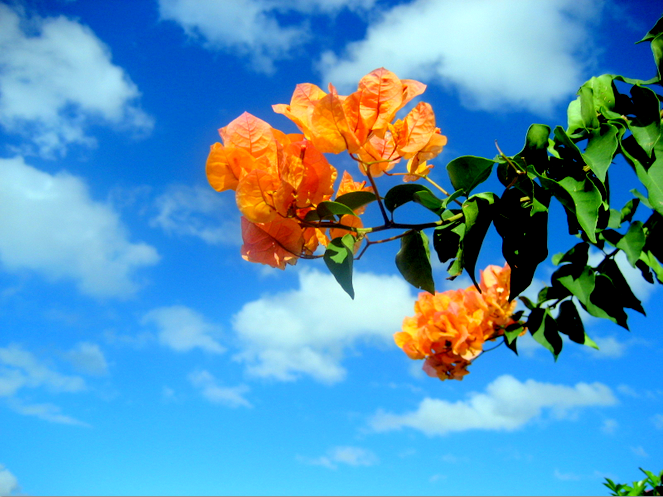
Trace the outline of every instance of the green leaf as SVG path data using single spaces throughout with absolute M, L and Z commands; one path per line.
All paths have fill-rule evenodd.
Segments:
M 565 300 L 560 305 L 560 310 L 556 320 L 560 332 L 566 334 L 573 341 L 577 343 L 586 345 L 596 349 L 598 349 L 598 347 L 594 341 L 589 338 L 585 332 L 582 321 L 575 305 L 572 300 Z
M 599 215 L 599 209 L 603 203 L 602 194 L 592 180 L 586 177 L 581 180 L 578 180 L 571 176 L 564 177 L 559 182 L 542 175 L 538 175 L 543 187 L 549 190 L 562 204 L 577 220 L 580 226 L 587 235 L 591 242 L 596 243 L 596 232 Z
M 557 324 L 548 309 L 537 308 L 532 311 L 528 317 L 527 326 L 533 338 L 551 352 L 556 360 L 562 349 L 563 343 L 558 331 Z
M 499 197 L 492 193 L 480 193 L 472 196 L 463 203 L 462 209 L 465 219 L 465 231 L 463 239 L 461 241 L 461 247 L 463 251 L 463 265 L 467 271 L 475 285 L 478 286 L 475 276 L 475 268 L 477 259 L 484 239 L 488 229 L 493 220 L 495 211 L 494 206 Z
M 652 29 L 640 40 L 635 44 L 641 43 L 646 41 L 650 41 L 663 32 L 663 17 L 660 17 Z
M 557 265 L 565 262 L 570 263 L 577 268 L 584 268 L 588 260 L 589 244 L 585 242 L 577 244 L 565 253 L 559 256 L 555 256 L 553 259 L 553 263 Z
M 523 149 L 516 157 L 522 158 L 526 165 L 532 166 L 538 171 L 543 171 L 547 168 L 548 158 L 547 150 L 550 131 L 550 126 L 539 124 L 532 124 L 528 129 L 526 136 L 525 144 Z
M 655 93 L 651 90 L 645 87 L 637 86 L 632 86 L 631 91 L 632 99 L 634 107 L 635 117 L 631 122 L 629 127 L 635 139 L 649 157 L 651 157 L 652 152 L 660 137 L 661 129 L 660 103 Z
M 648 193 L 648 204 L 659 213 L 663 215 L 663 140 L 657 143 L 653 153 L 653 159 L 648 158 L 642 149 L 631 136 L 621 141 L 623 155 L 634 169 L 639 179 L 647 189 Z
M 405 280 L 417 288 L 422 289 L 434 295 L 435 291 L 434 281 L 432 275 L 432 268 L 430 262 L 430 254 L 427 235 L 421 231 L 412 231 L 401 238 L 401 247 L 396 256 L 396 265 Z
M 495 161 L 481 157 L 469 156 L 462 156 L 451 161 L 447 166 L 449 177 L 455 190 L 462 190 L 464 196 L 468 196 L 475 187 L 485 181 L 490 175 Z
M 376 196 L 373 192 L 363 191 L 354 191 L 342 195 L 336 198 L 336 202 L 347 206 L 354 211 L 376 200 Z
M 557 282 L 569 290 L 581 303 L 586 308 L 591 305 L 590 296 L 595 287 L 595 274 L 591 267 L 586 266 L 578 273 L 576 268 L 571 265 L 565 265 L 553 273 L 552 280 Z
M 439 216 L 444 211 L 446 207 L 446 203 L 435 196 L 432 192 L 423 190 L 413 193 L 413 201 L 425 207 Z
M 616 247 L 624 251 L 631 266 L 634 267 L 639 258 L 646 241 L 642 222 L 638 221 L 631 222 L 631 224 L 627 232 L 616 245 Z
M 434 196 L 430 189 L 422 185 L 415 183 L 406 183 L 395 186 L 388 191 L 384 198 L 384 205 L 391 213 L 397 208 L 406 203 L 414 200 L 414 194 L 420 192 L 427 192 Z
M 605 123 L 600 125 L 600 131 L 592 134 L 589 139 L 585 152 L 582 154 L 585 161 L 603 184 L 606 179 L 606 174 L 608 169 L 619 146 L 617 135 L 618 133 L 618 127 Z
M 596 110 L 595 111 L 593 90 L 591 86 L 591 79 L 590 82 L 585 83 L 580 89 L 578 93 L 580 100 L 580 104 L 581 108 L 580 111 L 582 122 L 585 129 L 591 130 L 599 128 L 599 123 Z
M 354 291 L 352 281 L 354 250 L 355 239 L 350 233 L 342 237 L 334 238 L 328 245 L 323 257 L 325 263 L 332 274 L 343 289 L 353 300 L 354 298 Z
M 320 219 L 331 218 L 338 216 L 339 218 L 344 215 L 350 215 L 357 216 L 352 209 L 346 205 L 341 203 L 330 201 L 323 201 L 318 204 L 316 211 Z

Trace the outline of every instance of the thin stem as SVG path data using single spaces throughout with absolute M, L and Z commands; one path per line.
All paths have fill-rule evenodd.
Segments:
M 378 191 L 377 186 L 372 176 L 370 171 L 370 167 L 366 167 L 366 174 L 370 182 L 378 204 L 384 220 L 386 225 L 390 223 L 390 222 L 381 198 Z

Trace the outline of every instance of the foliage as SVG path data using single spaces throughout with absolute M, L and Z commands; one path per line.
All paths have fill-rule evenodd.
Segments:
M 641 468 L 639 469 L 648 477 L 639 481 L 634 481 L 631 486 L 624 484 L 616 484 L 607 477 L 604 485 L 611 491 L 611 495 L 616 496 L 630 496 L 649 495 L 658 496 L 663 495 L 663 487 L 661 481 L 663 477 L 663 470 L 657 475 Z M 648 486 L 652 488 L 646 489 Z
M 451 160 L 445 168 L 454 191 L 447 192 L 429 177 L 433 160 L 448 142 L 437 126 L 432 106 L 421 101 L 402 119 L 395 120 L 398 111 L 427 88 L 420 81 L 402 80 L 382 67 L 361 78 L 356 92 L 343 96 L 330 84 L 328 93 L 309 83 L 297 85 L 289 104 L 274 105 L 274 110 L 294 121 L 302 134 L 285 134 L 247 112 L 219 131 L 224 144 L 213 144 L 207 163 L 208 181 L 217 191 L 234 190 L 242 218 L 243 258 L 282 269 L 302 258 L 322 258 L 342 288 L 354 299 L 353 266 L 372 244 L 401 240 L 395 266 L 409 283 L 423 291 L 416 306 L 427 324 L 414 326 L 408 317 L 396 341 L 413 358 L 426 358 L 426 367 L 440 378 L 462 379 L 466 365 L 480 354 L 482 342 L 500 337 L 517 354 L 517 339 L 526 330 L 556 357 L 562 352 L 563 334 L 576 343 L 597 347 L 586 334 L 578 308 L 628 329 L 626 309 L 646 313 L 614 259 L 621 251 L 648 283 L 663 283 L 663 141 L 660 103 L 663 97 L 651 88 L 660 86 L 663 69 L 663 23 L 661 19 L 641 41 L 650 43 L 659 75 L 648 81 L 607 74 L 587 80 L 568 107 L 567 126 L 530 125 L 521 151 L 510 157 L 500 152 L 493 158 L 466 156 Z M 506 261 L 503 299 L 497 308 L 510 310 L 506 320 L 491 322 L 486 285 L 476 281 L 476 264 L 483 241 L 492 224 L 502 240 L 502 253 Z M 566 252 L 551 257 L 558 269 L 533 301 L 520 294 L 531 285 L 537 266 L 548 259 L 548 216 L 552 201 L 560 203 L 567 216 L 568 231 L 578 242 Z M 632 197 L 623 207 L 611 205 L 611 166 L 619 155 L 634 172 L 643 188 L 631 190 Z M 447 265 L 450 280 L 467 271 L 476 288 L 437 297 L 431 266 L 431 238 L 434 254 Z M 356 182 L 346 170 L 336 192 L 333 187 L 339 173 L 322 154 L 348 152 L 367 180 Z M 432 213 L 434 221 L 419 224 L 396 222 L 396 211 L 411 202 Z M 379 226 L 364 227 L 361 216 L 367 204 L 376 204 L 383 220 Z M 404 181 L 380 195 L 374 178 L 381 176 L 402 176 Z M 457 336 L 475 336 L 476 347 L 469 354 L 459 353 Z M 504 188 L 501 192 L 477 191 L 494 172 Z M 457 314 L 469 315 L 465 323 L 450 324 L 446 303 L 450 298 Z M 511 316 L 515 298 L 520 299 L 528 310 Z M 389 229 L 399 233 L 379 240 L 373 237 Z M 603 256 L 597 265 L 590 263 L 590 250 Z M 393 172 L 400 160 L 408 161 L 403 172 Z M 427 305 L 436 310 L 433 314 L 421 311 Z M 443 355 L 448 367 L 437 368 Z M 426 180 L 431 188 L 415 181 Z

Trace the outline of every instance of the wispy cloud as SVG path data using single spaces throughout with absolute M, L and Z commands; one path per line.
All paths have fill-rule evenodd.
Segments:
M 116 212 L 107 205 L 93 200 L 84 181 L 65 172 L 52 175 L 26 164 L 22 156 L 9 159 L 0 159 L 0 222 L 0 259 L 7 270 L 34 270 L 53 280 L 63 279 L 76 281 L 81 292 L 98 297 L 127 297 L 139 288 L 133 273 L 139 268 L 155 264 L 160 259 L 155 249 L 144 243 L 129 242 L 127 231 Z
M 88 389 L 82 377 L 62 374 L 38 359 L 35 355 L 16 344 L 12 344 L 7 347 L 0 349 L 0 398 L 4 397 L 9 407 L 20 414 L 37 417 L 44 420 L 57 423 L 88 426 L 86 424 L 62 413 L 59 407 L 50 403 L 26 403 L 18 397 L 23 389 L 43 389 L 50 393 L 76 393 Z
M 233 317 L 233 327 L 239 338 L 241 351 L 236 357 L 247 364 L 249 373 L 256 376 L 269 377 L 284 381 L 291 381 L 302 375 L 309 375 L 319 381 L 329 383 L 341 381 L 345 375 L 345 370 L 341 365 L 344 349 L 362 341 L 389 343 L 394 333 L 399 330 L 404 316 L 412 313 L 414 297 L 410 294 L 410 287 L 401 277 L 376 275 L 358 272 L 353 275 L 356 297 L 354 301 L 345 294 L 331 275 L 315 271 L 301 271 L 299 275 L 299 289 L 268 295 L 247 304 Z
M 175 305 L 173 306 L 156 308 L 150 311 L 142 318 L 141 323 L 145 325 L 150 324 L 155 326 L 158 331 L 158 338 L 160 343 L 178 352 L 186 352 L 198 348 L 211 353 L 223 353 L 226 349 L 217 340 L 221 332 L 220 327 L 209 322 L 199 313 L 185 306 Z
M 306 458 L 298 455 L 298 460 L 307 464 L 322 466 L 331 469 L 337 469 L 339 465 L 358 466 L 373 466 L 379 462 L 378 457 L 371 451 L 359 447 L 349 446 L 340 446 L 330 449 L 325 455 L 315 458 Z
M 156 198 L 155 205 L 159 213 L 150 220 L 151 225 L 163 229 L 166 233 L 178 236 L 194 236 L 212 245 L 222 244 L 241 245 L 241 234 L 240 227 L 236 213 L 236 205 L 212 190 L 210 187 L 192 187 L 184 185 L 171 185 L 166 192 Z
M 194 372 L 189 375 L 189 380 L 193 386 L 199 389 L 204 398 L 213 403 L 225 405 L 229 407 L 252 407 L 252 404 L 245 398 L 245 394 L 249 392 L 249 387 L 245 385 L 241 385 L 234 387 L 230 387 L 220 386 L 212 374 L 205 370 Z
M 103 353 L 98 345 L 88 342 L 80 342 L 72 349 L 65 353 L 65 358 L 80 372 L 95 376 L 102 376 L 108 374 L 108 364 Z
M 521 382 L 509 375 L 503 375 L 488 385 L 485 393 L 471 393 L 468 400 L 453 402 L 438 399 L 426 398 L 421 402 L 417 410 L 402 415 L 379 411 L 370 420 L 370 427 L 377 432 L 399 430 L 405 427 L 412 428 L 431 436 L 445 435 L 449 433 L 476 430 L 512 431 L 521 428 L 530 421 L 540 416 L 545 408 L 556 418 L 563 418 L 576 409 L 591 406 L 608 406 L 616 404 L 617 400 L 609 387 L 600 383 L 579 383 L 573 387 L 539 382 L 532 380 Z
M 95 140 L 86 134 L 87 125 L 102 123 L 143 133 L 152 129 L 153 120 L 136 105 L 140 93 L 123 69 L 113 64 L 109 50 L 88 27 L 62 16 L 50 18 L 27 17 L 6 5 L 0 4 L 0 124 L 6 131 L 24 136 L 34 144 L 41 155 L 48 157 L 65 154 L 68 144 L 94 145 Z

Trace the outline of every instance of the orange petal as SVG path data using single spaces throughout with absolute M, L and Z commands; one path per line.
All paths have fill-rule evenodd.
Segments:
M 259 169 L 255 169 L 242 177 L 238 184 L 236 192 L 236 199 L 237 205 L 241 213 L 250 221 L 256 223 L 266 223 L 272 221 L 276 215 L 276 209 L 273 195 L 279 188 L 281 183 L 278 178 L 269 173 Z
M 359 144 L 354 134 L 350 129 L 346 119 L 342 101 L 330 85 L 332 92 L 321 99 L 315 105 L 311 118 L 311 128 L 312 134 L 311 139 L 318 150 L 323 153 L 339 153 L 347 149 L 351 153 L 355 153 L 359 148 Z
M 284 269 L 286 264 L 294 265 L 302 251 L 304 241 L 300 226 L 293 220 L 280 217 L 275 218 L 272 222 L 259 224 L 252 223 L 242 216 L 241 221 L 243 244 L 241 250 L 242 256 L 246 261 L 262 263 L 277 268 Z
M 209 183 L 216 191 L 235 190 L 239 180 L 245 173 L 253 169 L 254 165 L 254 158 L 243 149 L 225 147 L 219 143 L 216 143 L 211 146 L 206 165 L 206 172 Z
M 385 130 L 403 104 L 404 89 L 401 80 L 393 73 L 383 68 L 379 68 L 366 75 L 360 80 L 358 89 L 359 113 L 362 128 L 368 130 Z
M 297 85 L 291 99 L 290 105 L 280 104 L 273 106 L 273 110 L 277 113 L 282 114 L 292 120 L 305 135 L 307 139 L 311 139 L 311 118 L 315 104 L 327 94 L 316 85 L 307 83 Z
M 219 131 L 226 147 L 235 147 L 243 149 L 250 153 L 250 155 L 257 159 L 265 156 L 268 163 L 276 163 L 277 146 L 271 126 L 264 121 L 246 112 L 245 112 Z
M 397 145 L 397 149 L 401 156 L 406 159 L 410 159 L 428 144 L 436 129 L 435 122 L 435 116 L 432 107 L 427 102 L 421 102 L 411 110 L 406 117 L 404 121 L 404 132 L 399 137 Z

